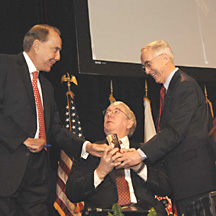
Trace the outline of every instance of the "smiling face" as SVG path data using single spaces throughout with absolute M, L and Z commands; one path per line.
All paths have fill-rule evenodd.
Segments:
M 115 104 L 111 104 L 107 109 L 104 115 L 104 131 L 106 135 L 116 133 L 118 136 L 118 138 L 121 138 L 128 135 L 130 129 L 133 125 L 134 124 L 133 120 L 129 119 L 126 113 L 125 107 L 121 104 L 117 104 L 113 103 Z
M 167 54 L 162 53 L 157 55 L 157 54 L 153 52 L 152 48 L 146 48 L 148 49 L 143 49 L 141 53 L 141 60 L 142 64 L 145 69 L 145 73 L 152 76 L 154 78 L 155 82 L 164 84 L 167 78 L 166 72 L 165 71 L 166 67 L 166 63 L 165 59 L 166 57 L 165 55 Z
M 58 61 L 60 60 L 60 53 L 62 46 L 62 41 L 58 33 L 52 30 L 49 30 L 49 33 L 47 37 L 47 40 L 43 42 L 38 40 L 35 40 L 33 44 L 32 49 L 34 50 L 34 54 L 32 60 L 35 66 L 38 71 L 43 71 L 48 72 L 50 71 L 52 66 Z
M 159 41 L 154 41 L 146 45 L 141 51 L 141 56 L 140 56 L 143 69 L 144 69 L 146 74 L 151 75 L 157 83 L 165 84 L 166 81 L 169 75 L 175 70 L 174 59 L 174 58 L 172 50 L 167 42 L 163 40 Z

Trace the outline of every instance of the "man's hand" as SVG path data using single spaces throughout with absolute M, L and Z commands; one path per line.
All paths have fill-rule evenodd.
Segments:
M 30 152 L 35 153 L 40 152 L 43 148 L 45 144 L 46 144 L 44 139 L 38 138 L 28 138 L 24 141 L 24 145 L 26 145 L 26 146 Z
M 97 157 L 102 157 L 106 148 L 108 148 L 108 145 L 106 144 L 97 144 L 88 142 L 86 146 L 86 151 L 90 154 Z
M 142 159 L 140 155 L 137 151 L 136 149 L 131 149 L 127 150 L 125 149 L 121 149 L 121 153 L 115 161 L 115 163 L 119 163 L 121 164 L 116 167 L 117 169 L 124 168 L 129 168 L 138 164 L 143 161 L 142 160 Z
M 114 156 L 117 154 L 121 154 L 119 153 L 119 149 L 115 148 L 113 150 L 111 146 L 108 146 L 104 152 L 103 158 L 102 156 L 99 164 L 96 170 L 98 177 L 102 180 L 104 179 L 106 175 L 112 171 L 115 166 L 114 160 Z

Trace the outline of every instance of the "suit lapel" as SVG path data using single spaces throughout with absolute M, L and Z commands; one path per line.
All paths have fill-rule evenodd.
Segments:
M 170 82 L 167 94 L 168 94 L 169 96 L 170 92 L 172 92 L 172 90 L 178 81 L 180 77 L 180 74 L 183 72 L 181 70 L 177 70 L 175 74 L 173 76 Z
M 170 96 L 174 87 L 176 84 L 178 82 L 181 71 L 179 70 L 177 70 L 175 74 L 173 76 L 170 82 L 168 90 L 165 96 L 165 97 L 162 109 L 161 118 L 161 125 L 159 126 L 162 126 L 163 119 L 165 116 L 166 111 L 165 111 L 167 108 L 168 103 L 169 105 Z
M 32 106 L 32 110 L 34 110 L 36 116 L 36 109 L 34 95 L 29 72 L 28 67 L 26 63 L 25 59 L 22 53 L 21 53 L 17 55 L 18 74 L 19 72 L 18 76 L 20 76 L 23 82 L 23 88 L 25 88 L 25 92 L 26 92 L 29 98 L 30 102 Z M 43 98 L 44 113 L 45 119 L 45 126 L 47 130 L 46 124 L 47 125 L 49 125 L 50 121 L 50 104 L 48 92 L 46 89 L 45 78 L 41 76 L 39 79 L 40 79 L 41 87 Z
M 34 110 L 36 112 L 35 102 L 34 99 L 33 90 L 32 86 L 29 72 L 28 67 L 24 58 L 23 54 L 21 53 L 17 55 L 17 63 L 18 67 L 17 72 L 18 70 L 18 76 L 21 77 L 22 82 L 23 86 L 24 89 L 28 96 L 33 109 L 31 110 Z

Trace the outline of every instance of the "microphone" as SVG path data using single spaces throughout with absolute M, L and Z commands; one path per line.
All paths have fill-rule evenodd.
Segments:
M 112 148 L 119 148 L 119 151 L 121 147 L 120 146 L 120 145 L 117 134 L 109 134 L 109 136 L 108 134 L 106 138 L 108 142 L 108 144 L 112 146 Z

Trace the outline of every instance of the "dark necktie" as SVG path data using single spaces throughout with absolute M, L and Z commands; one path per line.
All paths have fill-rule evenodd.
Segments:
M 44 115 L 43 108 L 41 98 L 39 92 L 37 83 L 38 77 L 38 72 L 36 71 L 32 73 L 33 75 L 32 83 L 34 95 L 37 109 L 39 125 L 39 138 L 41 138 L 45 139 L 45 143 L 46 141 L 46 135 L 45 130 Z
M 164 86 L 162 86 L 160 92 L 160 107 L 158 120 L 158 124 L 157 131 L 161 130 L 160 129 L 160 123 L 162 110 L 165 96 L 166 90 Z
M 118 203 L 120 206 L 127 205 L 131 203 L 129 187 L 128 183 L 125 178 L 125 176 L 124 169 L 117 169 L 119 170 L 115 170 L 116 174 L 116 184 L 118 192 Z

